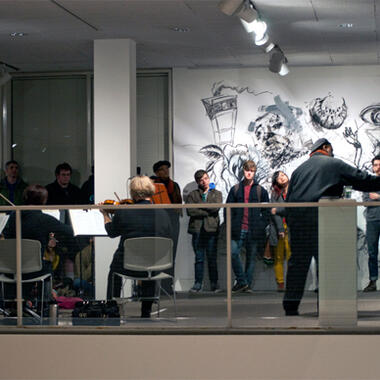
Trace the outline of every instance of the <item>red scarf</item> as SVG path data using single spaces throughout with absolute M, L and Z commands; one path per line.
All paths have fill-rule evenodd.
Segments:
M 308 156 L 312 157 L 314 154 L 319 153 L 323 154 L 324 155 L 329 156 L 329 155 L 326 151 L 318 149 L 318 150 L 315 151 L 309 154 L 311 155 Z

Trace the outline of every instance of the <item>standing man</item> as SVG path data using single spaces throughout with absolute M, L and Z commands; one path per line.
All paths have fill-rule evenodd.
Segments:
M 366 232 L 368 251 L 369 257 L 368 261 L 369 271 L 369 284 L 364 288 L 364 292 L 377 291 L 376 282 L 378 279 L 378 248 L 380 233 L 380 207 L 372 206 L 368 206 L 366 212 Z M 363 193 L 363 201 L 366 202 L 380 201 L 380 191 L 377 192 Z M 372 160 L 372 169 L 376 176 L 380 176 L 380 155 L 376 155 Z
M 344 185 L 351 185 L 355 190 L 364 191 L 380 191 L 380 177 L 372 176 L 333 157 L 333 149 L 331 144 L 326 138 L 321 138 L 313 144 L 309 159 L 298 167 L 292 174 L 288 191 L 287 202 L 318 202 L 321 197 L 342 197 Z M 286 315 L 298 315 L 298 308 L 303 295 L 307 275 L 311 259 L 318 256 L 318 208 L 299 207 L 287 209 L 287 217 L 290 233 L 291 250 L 292 254 L 288 263 L 288 268 L 286 286 L 286 291 L 284 296 L 283 305 Z
M 189 290 L 192 292 L 199 292 L 202 288 L 204 268 L 204 259 L 206 253 L 207 257 L 210 283 L 210 290 L 214 292 L 220 290 L 218 284 L 217 257 L 217 236 L 219 225 L 219 208 L 190 208 L 186 210 L 190 217 L 188 229 L 188 233 L 192 234 L 192 244 L 195 255 L 195 281 L 193 287 Z M 210 186 L 210 178 L 205 170 L 197 170 L 194 175 L 194 179 L 198 185 L 198 189 L 191 191 L 185 202 L 190 204 L 199 203 L 222 203 L 222 193 L 214 188 Z
M 231 291 L 235 293 L 250 290 L 253 277 L 255 256 L 264 245 L 266 236 L 265 228 L 269 224 L 270 214 L 269 208 L 231 208 L 231 230 L 232 237 L 231 244 L 232 266 L 235 276 L 236 282 Z M 243 163 L 244 178 L 242 182 L 232 187 L 229 192 L 226 203 L 254 203 L 269 202 L 268 194 L 266 190 L 255 182 L 254 178 L 256 171 L 256 164 L 251 159 Z M 240 251 L 244 245 L 246 252 L 245 269 L 243 266 L 240 255 Z
M 67 162 L 60 164 L 56 167 L 55 172 L 56 179 L 54 182 L 47 185 L 46 188 L 48 191 L 48 205 L 66 205 L 81 204 L 81 192 L 79 188 L 70 182 L 71 178 L 72 170 L 71 166 Z
M 153 170 L 155 174 L 152 178 L 154 182 L 164 184 L 171 202 L 173 204 L 182 204 L 181 191 L 179 185 L 170 178 L 169 168 L 171 167 L 171 162 L 164 160 L 156 162 L 153 166 Z M 173 251 L 173 258 L 174 266 L 167 272 L 171 275 L 174 275 L 175 263 L 176 254 L 180 227 L 179 218 L 182 214 L 182 210 L 167 209 L 167 212 L 170 218 L 172 229 Z M 163 286 L 167 291 L 171 292 L 170 284 L 169 280 L 163 280 Z
M 18 205 L 23 204 L 23 193 L 27 185 L 19 176 L 19 165 L 16 160 L 11 160 L 6 163 L 5 168 L 5 178 L 1 180 L 0 185 L 0 193 L 10 200 L 13 204 Z M 0 205 L 10 205 L 4 199 L 0 197 Z

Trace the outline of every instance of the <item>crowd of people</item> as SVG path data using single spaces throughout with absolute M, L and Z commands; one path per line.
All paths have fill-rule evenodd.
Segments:
M 312 257 L 318 258 L 318 208 L 302 207 L 292 208 L 280 207 L 272 208 L 260 207 L 231 207 L 231 263 L 235 279 L 232 289 L 233 293 L 252 292 L 253 278 L 256 258 L 260 257 L 266 265 L 273 266 L 278 292 L 284 292 L 283 307 L 286 315 L 297 315 L 304 290 L 307 274 Z M 231 188 L 225 201 L 229 203 L 250 204 L 255 203 L 316 202 L 323 197 L 341 197 L 345 186 L 351 186 L 355 190 L 366 192 L 364 200 L 380 200 L 380 155 L 373 158 L 372 163 L 375 176 L 357 169 L 334 157 L 331 143 L 325 139 L 318 139 L 312 147 L 309 158 L 294 171 L 290 179 L 284 171 L 277 171 L 273 174 L 270 193 L 255 180 L 256 163 L 249 159 L 242 164 L 242 181 Z M 184 198 L 186 204 L 199 204 L 196 208 L 186 208 L 189 217 L 188 228 L 194 253 L 194 283 L 189 292 L 198 293 L 204 288 L 204 268 L 207 261 L 211 292 L 221 292 L 218 275 L 217 258 L 217 245 L 221 224 L 219 207 L 206 208 L 201 206 L 208 203 L 217 204 L 223 202 L 222 194 L 211 181 L 206 170 L 200 169 L 193 174 L 197 187 Z M 124 241 L 129 238 L 152 236 L 166 237 L 173 240 L 173 254 L 175 262 L 180 224 L 181 210 L 169 209 L 130 209 L 122 208 L 111 215 L 108 209 L 101 209 L 108 236 L 112 238 L 120 236 L 120 241 L 111 263 L 108 277 L 107 299 L 120 296 L 121 278 L 112 276 L 114 272 L 131 274 L 123 268 Z M 55 172 L 56 180 L 45 187 L 38 185 L 29 186 L 19 177 L 19 167 L 16 161 L 8 161 L 5 168 L 5 178 L 1 183 L 0 192 L 14 204 L 59 205 L 94 203 L 93 174 L 81 189 L 70 183 L 72 168 L 66 163 L 58 165 Z M 75 252 L 87 245 L 75 238 L 66 218 L 59 221 L 40 212 L 30 211 L 23 213 L 22 225 L 23 237 L 41 241 L 46 270 L 50 270 L 53 263 L 48 254 L 54 240 L 59 241 L 67 247 L 65 257 L 75 260 Z M 130 192 L 133 202 L 138 204 L 165 203 L 182 204 L 181 190 L 178 184 L 171 179 L 169 173 L 170 161 L 162 160 L 153 165 L 154 177 L 135 176 L 130 183 Z M 380 232 L 379 208 L 374 207 L 367 210 L 367 226 L 370 281 L 365 291 L 376 291 L 378 243 Z M 141 291 L 146 299 L 142 302 L 141 317 L 150 317 L 152 301 L 148 298 L 154 294 L 155 282 L 144 280 Z M 12 215 L 4 231 L 5 238 L 15 236 L 15 219 Z M 174 274 L 175 263 L 169 273 Z M 284 267 L 285 261 L 287 265 L 286 277 Z

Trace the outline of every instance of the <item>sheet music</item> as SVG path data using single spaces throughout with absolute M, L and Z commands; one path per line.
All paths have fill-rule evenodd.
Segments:
M 48 215 L 52 216 L 58 220 L 60 221 L 60 210 L 54 210 L 48 209 L 50 210 L 40 210 L 44 213 Z
M 104 219 L 102 214 L 98 209 L 84 210 L 78 209 L 69 210 L 69 213 L 73 230 L 75 235 L 100 236 L 107 236 L 107 233 L 104 227 Z
M 8 221 L 9 217 L 10 216 L 4 213 L 0 213 L 0 234 L 1 234 Z

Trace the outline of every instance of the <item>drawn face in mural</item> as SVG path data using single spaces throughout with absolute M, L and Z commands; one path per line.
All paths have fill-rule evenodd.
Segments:
M 259 116 L 256 120 L 250 123 L 248 130 L 253 133 L 255 145 L 262 153 L 264 157 L 268 160 L 271 168 L 275 168 L 281 166 L 306 153 L 307 151 L 300 137 L 300 125 L 298 118 L 303 112 L 298 108 L 289 106 L 288 103 L 282 101 L 280 97 L 276 96 L 274 105 L 260 107 L 260 111 L 265 113 Z

